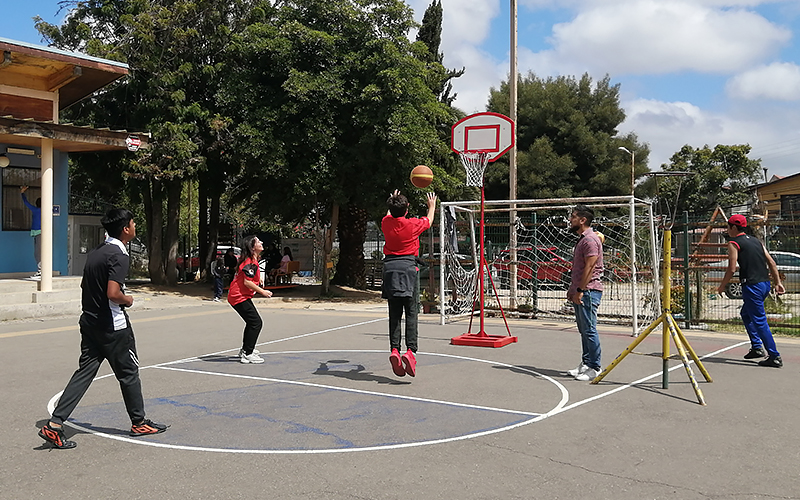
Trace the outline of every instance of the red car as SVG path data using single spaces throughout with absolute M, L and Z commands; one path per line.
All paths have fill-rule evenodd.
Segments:
M 199 248 L 194 248 L 191 253 L 190 263 L 192 271 L 197 271 L 200 265 L 199 254 Z M 179 255 L 176 259 L 176 263 L 178 271 L 180 272 L 183 270 L 184 262 L 184 255 Z
M 530 281 L 535 277 L 539 284 L 551 286 L 559 285 L 568 286 L 571 279 L 571 262 L 557 253 L 557 247 L 523 247 L 517 250 L 517 275 L 519 281 Z M 501 251 L 492 263 L 502 288 L 509 287 L 510 251 L 506 249 Z

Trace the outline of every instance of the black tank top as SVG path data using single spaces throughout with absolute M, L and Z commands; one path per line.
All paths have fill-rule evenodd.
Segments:
M 738 260 L 740 281 L 744 284 L 752 284 L 770 281 L 766 258 L 762 243 L 757 239 L 751 236 L 745 234 L 741 234 L 731 240 L 739 247 Z

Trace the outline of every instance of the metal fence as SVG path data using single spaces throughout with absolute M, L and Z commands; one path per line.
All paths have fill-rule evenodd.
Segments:
M 728 263 L 726 248 L 727 244 L 726 221 L 721 217 L 711 223 L 708 216 L 698 217 L 685 213 L 673 226 L 672 294 L 673 314 L 688 328 L 744 332 L 740 314 L 742 304 L 741 288 L 736 275 L 723 294 L 716 293 Z M 747 231 L 764 242 L 777 264 L 787 293 L 781 296 L 773 293 L 765 302 L 768 320 L 773 333 L 800 336 L 800 219 L 775 217 L 766 218 L 750 216 Z

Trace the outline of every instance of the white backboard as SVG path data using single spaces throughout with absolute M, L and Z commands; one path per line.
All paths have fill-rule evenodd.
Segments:
M 452 128 L 452 134 L 451 149 L 456 152 L 471 151 L 484 151 L 488 153 L 488 161 L 493 162 L 513 147 L 515 139 L 514 122 L 507 116 L 491 112 L 483 112 L 468 116 L 458 121 Z

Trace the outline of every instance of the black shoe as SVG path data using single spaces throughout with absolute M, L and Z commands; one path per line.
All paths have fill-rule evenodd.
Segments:
M 169 426 L 167 425 L 155 423 L 148 419 L 144 419 L 141 423 L 137 424 L 132 424 L 130 435 L 134 437 L 146 435 L 157 434 L 162 433 L 167 430 Z
M 745 355 L 744 354 L 744 359 L 753 359 L 762 358 L 766 357 L 766 354 L 763 348 L 751 348 L 749 352 Z
M 39 430 L 38 434 L 41 438 L 50 443 L 57 449 L 70 449 L 76 447 L 76 443 L 66 439 L 62 428 L 51 427 L 48 422 Z
M 759 362 L 758 363 L 759 366 L 779 368 L 783 366 L 782 360 L 780 356 L 776 356 L 774 357 L 770 356 L 770 357 L 766 359 Z

